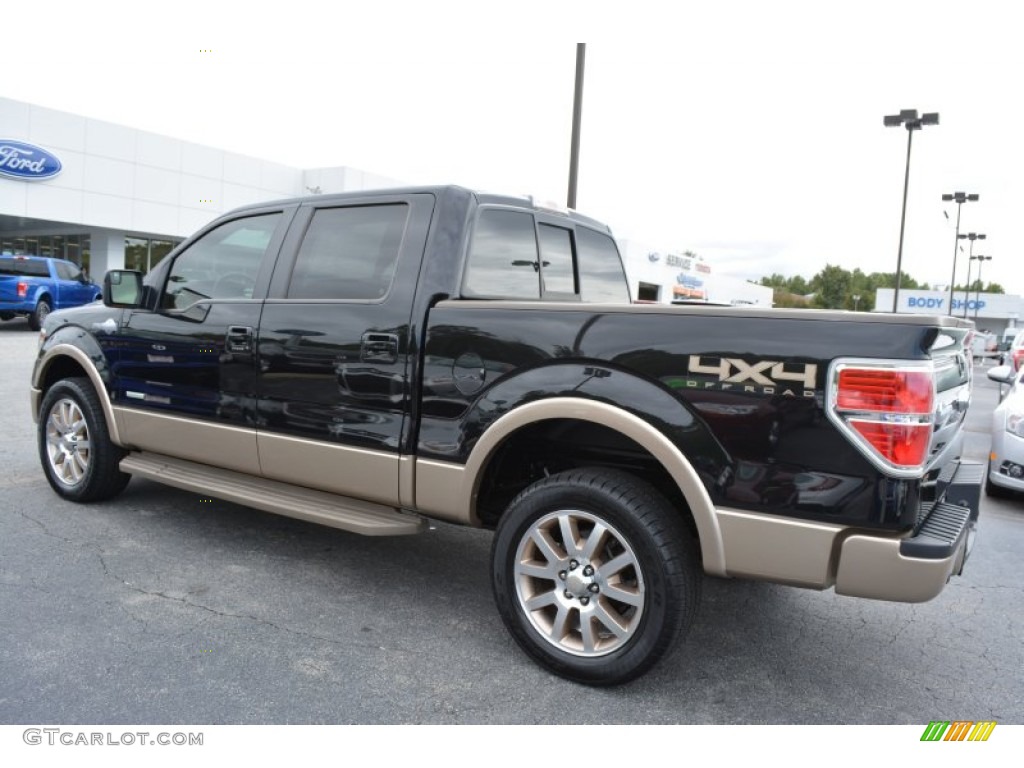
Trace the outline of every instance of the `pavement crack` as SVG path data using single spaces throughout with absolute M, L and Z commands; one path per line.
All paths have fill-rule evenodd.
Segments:
M 104 559 L 103 555 L 98 553 L 97 557 L 106 576 L 116 580 L 129 590 L 138 594 L 165 600 L 202 611 L 208 614 L 222 618 L 246 620 L 269 627 L 275 630 L 306 639 L 340 645 L 352 646 L 350 642 L 289 628 L 251 614 L 233 613 L 225 611 L 221 611 L 199 603 L 161 591 L 149 590 L 136 586 L 127 581 L 119 575 L 111 571 Z M 129 613 L 135 620 L 141 620 Z

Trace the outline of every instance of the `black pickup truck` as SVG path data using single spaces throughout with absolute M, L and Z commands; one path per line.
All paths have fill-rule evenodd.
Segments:
M 984 467 L 960 461 L 963 421 L 970 400 L 971 372 L 964 344 L 972 324 L 949 317 L 631 304 L 618 250 L 607 227 L 579 214 L 545 208 L 525 198 L 476 193 L 459 187 L 431 187 L 317 196 L 251 206 L 224 215 L 178 247 L 147 276 L 118 270 L 105 276 L 104 304 L 57 312 L 45 320 L 31 398 L 43 470 L 58 495 L 81 503 L 111 498 L 135 475 L 231 501 L 368 535 L 408 534 L 426 530 L 430 519 L 494 529 L 491 580 L 499 614 L 524 651 L 558 675 L 590 684 L 614 684 L 640 675 L 672 648 L 695 618 L 703 575 L 760 579 L 863 597 L 909 602 L 933 599 L 964 565 L 975 527 Z

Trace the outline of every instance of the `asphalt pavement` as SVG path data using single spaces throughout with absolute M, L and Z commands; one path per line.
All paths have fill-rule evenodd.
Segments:
M 41 474 L 28 405 L 29 376 L 37 338 L 18 320 L 0 324 L 0 716 L 0 723 L 205 724 L 263 723 L 700 724 L 916 724 L 959 719 L 1024 724 L 1024 500 L 984 500 L 978 541 L 964 575 L 953 580 L 937 599 L 920 605 L 890 604 L 747 581 L 707 579 L 697 622 L 680 650 L 639 681 L 612 689 L 589 689 L 550 675 L 530 662 L 507 635 L 493 606 L 488 582 L 490 534 L 443 525 L 421 536 L 375 539 L 307 524 L 138 480 L 113 502 L 76 506 L 55 496 Z M 974 401 L 968 416 L 967 455 L 984 461 L 997 390 L 979 367 Z

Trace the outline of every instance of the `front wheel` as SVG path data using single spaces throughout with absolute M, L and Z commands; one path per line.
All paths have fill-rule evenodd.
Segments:
M 55 383 L 47 392 L 42 401 L 38 426 L 38 444 L 41 463 L 51 487 L 61 496 L 72 501 L 87 502 L 111 498 L 125 488 L 131 476 L 121 472 L 118 464 L 125 453 L 111 442 L 100 402 L 89 380 L 84 378 L 69 378 Z
M 492 584 L 499 613 L 515 640 L 533 659 L 560 676 L 591 685 L 615 685 L 641 676 L 677 644 L 693 620 L 699 600 L 701 581 L 695 542 L 676 510 L 653 488 L 627 473 L 595 468 L 565 471 L 532 484 L 515 498 L 499 523 L 492 549 Z

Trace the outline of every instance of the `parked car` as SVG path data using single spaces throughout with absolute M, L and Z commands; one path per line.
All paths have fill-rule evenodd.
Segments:
M 1014 338 L 1004 356 L 1002 362 L 1011 367 L 1014 372 L 1020 371 L 1024 360 L 1024 331 L 1019 331 Z
M 38 331 L 46 317 L 54 310 L 80 306 L 102 299 L 102 288 L 90 281 L 87 274 L 72 262 L 57 258 L 22 255 L 2 255 L 0 259 L 0 320 L 6 321 L 18 316 L 28 317 L 30 328 Z
M 1012 366 L 1004 365 L 990 369 L 987 376 L 1001 384 L 1009 384 L 1010 388 L 994 411 L 992 420 L 990 458 L 985 489 L 987 495 L 994 497 L 1009 497 L 1015 492 L 1024 492 L 1024 382 L 1024 368 L 1015 372 Z

